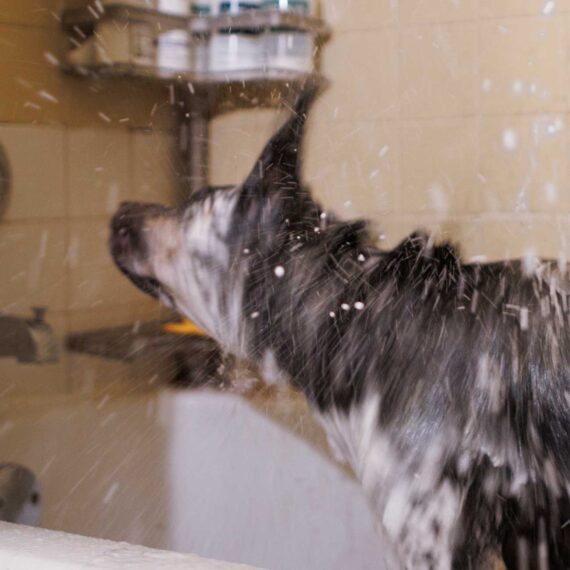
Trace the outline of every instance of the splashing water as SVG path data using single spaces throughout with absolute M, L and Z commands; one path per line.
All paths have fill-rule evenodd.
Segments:
M 508 151 L 513 152 L 518 149 L 519 143 L 519 138 L 517 133 L 513 128 L 508 128 L 503 131 L 502 136 L 502 140 L 504 148 Z

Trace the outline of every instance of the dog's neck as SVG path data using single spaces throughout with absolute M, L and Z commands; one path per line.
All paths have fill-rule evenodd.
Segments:
M 348 406 L 358 398 L 358 383 L 333 390 L 335 369 L 334 357 L 328 360 L 353 320 L 361 318 L 366 306 L 367 289 L 365 276 L 376 258 L 383 254 L 364 245 L 365 225 L 359 222 L 351 224 L 332 222 L 329 226 L 326 217 L 316 216 L 314 223 L 280 227 L 280 237 L 274 241 L 280 244 L 270 251 L 246 249 L 248 269 L 243 288 L 243 341 L 247 355 L 259 363 L 268 381 L 287 380 L 296 388 L 301 390 L 312 404 L 320 408 L 336 405 Z
M 305 394 L 311 404 L 321 411 L 333 409 L 347 411 L 360 401 L 366 388 L 364 378 L 371 378 L 370 369 L 377 365 L 375 354 L 363 354 L 362 349 L 381 330 L 388 336 L 393 325 L 406 317 L 405 311 L 396 310 L 393 305 L 402 302 L 413 304 L 432 297 L 434 303 L 468 293 L 465 287 L 472 288 L 473 278 L 463 286 L 460 281 L 471 272 L 462 268 L 454 249 L 447 245 L 434 248 L 428 236 L 415 233 L 393 250 L 386 252 L 370 245 L 365 225 L 361 222 L 343 223 L 331 219 L 330 225 L 324 224 L 300 230 L 282 228 L 281 246 L 269 252 L 257 253 L 251 250 L 247 274 L 243 286 L 243 329 L 241 337 L 247 354 L 261 364 L 266 376 L 276 380 L 286 379 Z M 382 346 L 383 339 L 378 339 L 378 347 Z M 431 283 L 432 290 L 425 289 Z

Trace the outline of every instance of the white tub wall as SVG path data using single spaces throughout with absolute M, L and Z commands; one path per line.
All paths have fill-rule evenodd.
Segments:
M 313 570 L 317 568 L 332 570 L 380 570 L 383 566 L 382 548 L 374 526 L 373 517 L 359 484 L 340 469 L 331 459 L 254 409 L 244 400 L 228 394 L 184 392 L 161 401 L 161 413 L 168 418 L 169 440 L 168 470 L 172 493 L 170 529 L 170 547 L 179 551 L 279 570 Z

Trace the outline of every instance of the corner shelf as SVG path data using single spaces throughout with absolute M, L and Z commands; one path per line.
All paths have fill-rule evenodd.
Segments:
M 234 32 L 252 31 L 259 33 L 275 30 L 282 32 L 303 32 L 312 36 L 317 50 L 329 37 L 331 32 L 327 25 L 320 19 L 291 11 L 282 11 L 271 9 L 253 9 L 234 14 L 222 14 L 215 16 L 183 16 L 165 13 L 148 8 L 118 2 L 104 5 L 101 10 L 91 7 L 64 10 L 61 24 L 76 47 L 89 40 L 96 32 L 97 26 L 104 22 L 112 21 L 120 32 L 125 32 L 130 24 L 144 23 L 152 27 L 156 36 L 176 30 L 186 31 L 194 45 L 189 45 L 190 49 L 207 49 L 209 38 L 218 33 L 226 34 Z M 301 84 L 308 80 L 325 83 L 318 73 L 264 64 L 248 69 L 232 70 L 198 71 L 189 68 L 183 70 L 165 66 L 112 60 L 108 62 L 80 63 L 69 62 L 63 65 L 64 71 L 81 76 L 136 78 L 174 83 L 192 83 L 192 88 L 199 92 L 209 92 L 214 89 L 232 84 L 240 84 L 244 87 L 249 84 L 264 85 L 270 88 Z

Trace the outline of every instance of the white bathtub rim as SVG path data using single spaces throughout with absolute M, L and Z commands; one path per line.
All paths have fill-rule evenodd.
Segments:
M 183 554 L 154 549 L 142 546 L 88 537 L 67 533 L 0 522 L 0 568 L 12 570 L 74 570 L 241 570 L 260 570 L 250 566 L 205 559 L 191 554 Z

